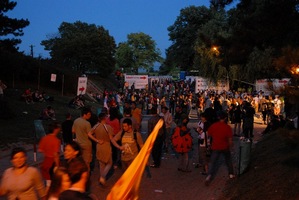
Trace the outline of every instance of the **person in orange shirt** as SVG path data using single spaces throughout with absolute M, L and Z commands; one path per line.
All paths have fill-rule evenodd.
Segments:
M 142 110 L 136 106 L 136 102 L 132 102 L 131 107 L 132 111 L 131 109 L 131 113 L 132 117 L 136 120 L 137 126 L 136 124 L 137 129 L 136 131 L 140 132 L 141 127 L 142 115 Z

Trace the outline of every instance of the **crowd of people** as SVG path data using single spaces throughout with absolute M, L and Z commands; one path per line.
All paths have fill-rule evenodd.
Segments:
M 158 151 L 152 150 L 153 162 L 151 166 L 157 168 L 160 166 L 159 157 L 161 157 L 161 150 L 169 151 L 168 147 L 172 146 L 180 158 L 178 165 L 178 171 L 187 172 L 191 171 L 189 161 L 189 153 L 192 148 L 192 138 L 188 126 L 190 111 L 196 109 L 199 118 L 198 135 L 198 153 L 199 157 L 196 166 L 203 166 L 202 174 L 207 176 L 206 183 L 208 184 L 212 180 L 215 173 L 215 164 L 222 153 L 225 158 L 229 173 L 229 178 L 234 178 L 230 150 L 232 147 L 232 137 L 242 137 L 249 141 L 253 140 L 254 117 L 262 118 L 264 124 L 268 126 L 263 133 L 274 130 L 278 127 L 283 126 L 283 121 L 288 114 L 284 98 L 278 95 L 266 95 L 261 91 L 246 92 L 242 91 L 220 91 L 209 89 L 195 93 L 194 83 L 190 81 L 173 82 L 168 80 L 163 81 L 153 81 L 147 90 L 140 90 L 124 88 L 123 92 L 108 92 L 104 93 L 105 99 L 105 107 L 109 108 L 111 102 L 127 115 L 125 111 L 130 101 L 133 106 L 138 105 L 144 114 L 149 114 L 155 116 L 157 114 L 164 118 L 165 123 L 169 120 L 165 111 L 167 111 L 176 125 L 174 129 L 168 124 L 164 131 L 163 137 L 157 137 L 156 143 Z M 148 133 L 150 133 L 153 125 L 148 127 Z M 147 124 L 151 124 L 150 118 Z M 218 132 L 224 132 L 219 136 Z M 277 120 L 280 124 L 277 126 Z
M 197 93 L 194 90 L 194 84 L 190 81 L 173 82 L 165 79 L 165 81 L 154 81 L 150 84 L 148 90 L 140 90 L 124 88 L 123 92 L 105 90 L 102 98 L 103 108 L 97 116 L 84 103 L 80 104 L 81 116 L 73 120 L 71 114 L 66 114 L 66 120 L 61 124 L 55 121 L 55 116 L 49 114 L 50 106 L 45 109 L 43 116 L 54 121 L 49 124 L 48 134 L 42 138 L 39 144 L 39 151 L 45 156 L 40 168 L 41 174 L 33 167 L 29 167 L 26 163 L 26 153 L 24 149 L 18 147 L 12 151 L 11 160 L 13 167 L 6 170 L 3 176 L 0 187 L 0 195 L 7 195 L 9 199 L 29 199 L 36 199 L 40 198 L 47 199 L 97 199 L 91 195 L 87 195 L 89 178 L 97 160 L 100 171 L 98 182 L 101 186 L 106 186 L 107 174 L 112 168 L 126 170 L 133 161 L 142 147 L 146 138 L 153 130 L 159 120 L 163 120 L 163 125 L 160 129 L 151 152 L 153 163 L 148 163 L 147 167 L 160 168 L 162 153 L 174 150 L 178 158 L 177 171 L 182 172 L 191 172 L 190 158 L 193 142 L 191 135 L 191 130 L 188 125 L 190 118 L 190 110 L 196 110 L 199 120 L 196 130 L 198 137 L 198 164 L 194 167 L 202 167 L 202 174 L 206 176 L 205 182 L 208 186 L 215 176 L 216 164 L 220 156 L 223 155 L 228 169 L 229 178 L 234 178 L 235 174 L 232 165 L 231 151 L 233 136 L 252 139 L 254 118 L 255 114 L 262 113 L 263 122 L 270 126 L 274 118 L 285 116 L 285 108 L 283 99 L 277 95 L 273 98 L 264 96 L 262 91 L 249 94 L 245 92 L 205 90 Z M 141 130 L 143 114 L 149 115 L 146 137 L 142 137 Z M 25 186 L 14 180 L 20 177 L 25 180 L 31 179 Z M 60 147 L 62 143 L 64 147 L 64 159 L 60 158 Z M 56 136 L 62 131 L 62 141 Z M 233 128 L 229 124 L 233 124 Z M 33 193 L 36 189 L 37 193 Z

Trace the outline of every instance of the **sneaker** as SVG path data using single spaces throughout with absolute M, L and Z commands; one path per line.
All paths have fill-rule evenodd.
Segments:
M 235 175 L 231 174 L 229 174 L 229 179 L 234 179 L 235 177 Z
M 208 175 L 205 180 L 205 185 L 208 186 L 209 186 L 209 185 L 211 181 L 211 175 Z

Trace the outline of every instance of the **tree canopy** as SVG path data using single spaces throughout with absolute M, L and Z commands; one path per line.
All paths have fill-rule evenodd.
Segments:
M 167 50 L 167 62 L 173 66 L 177 66 L 182 70 L 186 70 L 193 66 L 195 53 L 194 45 L 196 40 L 198 36 L 198 32 L 201 28 L 204 23 L 211 19 L 211 14 L 209 9 L 204 6 L 197 7 L 195 6 L 191 6 L 186 8 L 185 8 L 180 11 L 180 16 L 178 16 L 174 24 L 168 27 L 169 34 L 169 38 L 172 42 L 172 44 Z
M 128 72 L 138 73 L 138 69 L 144 69 L 150 71 L 153 66 L 155 62 L 161 62 L 162 60 L 160 49 L 156 48 L 156 44 L 154 40 L 148 35 L 144 33 L 140 32 L 138 33 L 132 33 L 127 36 L 127 41 L 119 44 L 116 53 L 116 60 L 117 64 L 120 68 L 124 68 Z
M 13 10 L 18 3 L 12 1 L 6 0 L 1 0 L 0 3 L 0 64 L 1 62 L 0 69 L 0 74 L 4 74 L 7 76 L 3 76 L 2 79 L 7 80 L 8 77 L 12 77 L 11 74 L 13 73 L 15 78 L 18 76 L 23 77 L 27 77 L 23 72 L 29 73 L 30 70 L 26 70 L 27 68 L 25 61 L 29 61 L 23 54 L 18 52 L 18 48 L 17 45 L 21 43 L 20 35 L 21 37 L 24 34 L 23 29 L 29 25 L 29 21 L 24 19 L 11 18 L 5 15 L 9 11 Z
M 0 39 L 0 47 L 2 50 L 5 49 L 11 51 L 15 51 L 17 50 L 16 45 L 22 42 L 21 41 L 21 40 L 16 38 L 15 37 L 21 36 L 24 34 L 23 29 L 24 28 L 29 25 L 29 21 L 26 19 L 27 20 L 22 19 L 10 18 L 4 14 L 8 12 L 8 11 L 13 10 L 17 4 L 17 3 L 12 1 L 6 0 L 1 0 L 0 3 L 0 37 L 12 35 L 14 38 L 8 39 L 9 38 L 4 39 Z
M 74 23 L 63 22 L 58 29 L 59 33 L 55 36 L 41 42 L 45 49 L 50 51 L 52 59 L 66 66 L 71 69 L 78 71 L 89 72 L 100 72 L 100 75 L 105 76 L 109 74 L 114 70 L 115 66 L 115 62 L 114 55 L 116 47 L 115 40 L 103 26 L 97 26 L 94 24 L 89 24 L 78 21 Z
M 184 70 L 198 69 L 200 75 L 215 80 L 223 78 L 227 74 L 233 79 L 237 77 L 252 82 L 257 78 L 279 78 L 283 74 L 275 72 L 273 63 L 276 58 L 281 58 L 284 53 L 283 49 L 288 46 L 295 47 L 299 47 L 298 38 L 299 28 L 297 25 L 299 21 L 299 14 L 298 12 L 299 0 L 240 0 L 236 7 L 226 11 L 224 7 L 234 1 L 228 0 L 211 0 L 210 8 L 203 6 L 192 6 L 182 9 L 174 24 L 168 27 L 169 35 L 172 44 L 166 51 L 166 60 L 163 64 L 163 70 L 165 71 L 177 68 Z

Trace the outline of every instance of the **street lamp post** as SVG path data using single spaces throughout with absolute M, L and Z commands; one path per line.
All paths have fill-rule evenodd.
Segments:
M 220 55 L 220 51 L 218 46 L 212 46 L 211 49 L 213 53 L 214 51 L 215 56 L 219 57 L 218 56 Z M 226 83 L 227 81 L 226 86 L 227 84 L 229 89 L 229 72 L 228 67 L 225 67 L 226 71 Z M 226 56 L 225 52 L 224 51 L 222 47 L 221 51 L 222 50 L 221 56 L 222 55 Z M 225 59 L 225 58 L 221 58 L 223 62 L 223 59 Z

